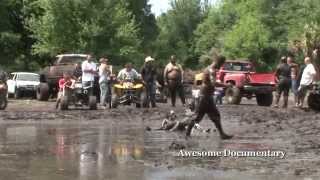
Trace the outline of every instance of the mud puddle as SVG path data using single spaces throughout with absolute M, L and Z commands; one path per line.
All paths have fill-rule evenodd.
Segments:
M 259 179 L 263 180 L 276 179 L 297 179 L 314 180 L 319 179 L 320 156 L 320 114 L 313 112 L 308 112 L 292 108 L 287 110 L 259 107 L 255 106 L 253 101 L 249 101 L 240 106 L 220 106 L 225 131 L 236 136 L 232 140 L 221 141 L 212 123 L 206 118 L 201 122 L 201 126 L 212 129 L 212 133 L 194 133 L 191 139 L 186 139 L 184 133 L 174 132 L 157 131 L 166 113 L 172 109 L 168 105 L 162 105 L 156 109 L 137 109 L 130 107 L 120 108 L 116 110 L 81 111 L 77 110 L 62 112 L 54 110 L 54 102 L 46 102 L 26 101 L 12 101 L 8 109 L 0 114 L 0 179 L 13 180 L 124 180 L 160 180 L 219 179 L 223 180 L 232 179 L 244 180 L 249 179 Z M 284 158 L 238 157 L 184 157 L 178 156 L 180 151 L 222 151 L 227 150 L 236 151 L 262 151 L 266 150 L 283 151 L 287 154 Z M 183 118 L 184 108 L 175 108 L 177 115 Z

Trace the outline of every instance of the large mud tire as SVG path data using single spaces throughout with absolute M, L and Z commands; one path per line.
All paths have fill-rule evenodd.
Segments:
M 61 110 L 63 111 L 68 110 L 69 102 L 69 100 L 67 96 L 63 96 L 62 98 L 61 96 L 60 109 Z
M 258 105 L 261 106 L 271 106 L 273 102 L 273 97 L 272 93 L 268 93 L 266 94 L 256 94 L 256 100 Z
M 308 97 L 308 104 L 309 108 L 316 111 L 320 111 L 320 94 L 318 94 L 310 93 Z
M 5 96 L 0 95 L 3 97 L 0 97 L 0 110 L 5 110 L 7 106 L 8 102 L 7 97 Z
M 15 100 L 16 99 L 20 99 L 22 97 L 22 93 L 21 90 L 20 90 L 16 88 L 14 95 Z
M 89 109 L 92 110 L 97 110 L 97 100 L 96 96 L 89 96 Z
M 49 87 L 48 83 L 40 83 L 36 93 L 37 100 L 42 101 L 48 101 L 49 99 Z
M 241 100 L 242 98 L 240 89 L 236 87 L 230 87 L 228 88 L 227 88 L 225 93 L 225 97 L 227 104 L 239 105 L 241 102 Z

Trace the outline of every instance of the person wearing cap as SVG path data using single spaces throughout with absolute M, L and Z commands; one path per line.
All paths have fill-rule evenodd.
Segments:
M 287 108 L 288 104 L 289 93 L 290 89 L 290 82 L 292 73 L 291 72 L 291 68 L 289 64 L 287 64 L 287 59 L 286 57 L 282 57 L 278 66 L 275 74 L 276 76 L 277 86 L 277 90 L 276 101 L 274 107 L 278 108 L 279 107 L 279 103 L 282 93 L 283 95 L 283 108 Z
M 185 95 L 183 87 L 183 80 L 184 72 L 181 65 L 177 63 L 176 56 L 174 55 L 172 55 L 170 59 L 170 63 L 165 67 L 164 74 L 164 79 L 165 83 L 169 90 L 171 98 L 171 103 L 173 107 L 175 107 L 176 101 L 176 93 L 178 92 L 179 95 L 181 100 L 182 104 L 185 105 Z
M 146 88 L 146 102 L 145 106 L 148 107 L 149 107 L 150 103 L 153 108 L 156 107 L 156 86 L 157 72 L 155 67 L 153 63 L 154 61 L 154 59 L 150 56 L 149 56 L 145 58 L 145 62 L 141 70 L 141 74 L 143 82 Z
M 112 72 L 110 67 L 108 64 L 108 59 L 106 58 L 101 58 L 100 60 L 99 73 L 99 77 L 100 95 L 100 102 L 102 107 L 105 108 L 108 100 L 111 100 L 107 98 L 110 97 L 111 90 L 110 85 L 110 77 Z

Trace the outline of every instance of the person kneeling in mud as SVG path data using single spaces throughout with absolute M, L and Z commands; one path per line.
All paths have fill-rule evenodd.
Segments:
M 227 135 L 223 130 L 221 123 L 221 117 L 219 112 L 214 101 L 214 97 L 213 96 L 215 89 L 215 85 L 224 86 L 226 86 L 222 84 L 218 84 L 216 81 L 216 73 L 219 68 L 223 65 L 225 61 L 225 57 L 221 56 L 219 56 L 215 62 L 214 62 L 207 68 L 203 74 L 203 81 L 202 86 L 200 92 L 200 99 L 199 104 L 197 107 L 196 114 L 196 118 L 192 120 L 188 126 L 186 134 L 187 137 L 190 137 L 191 133 L 192 130 L 195 125 L 195 124 L 199 124 L 205 115 L 208 114 L 209 118 L 213 121 L 220 134 L 221 139 L 230 139 L 234 136 L 230 135 Z
M 192 109 L 186 109 L 185 117 L 182 121 L 178 121 L 177 118 L 178 118 L 173 110 L 170 111 L 170 113 L 168 113 L 166 118 L 163 121 L 160 129 L 158 130 L 175 131 L 185 131 L 190 123 L 191 123 L 191 119 L 194 114 L 195 113 L 190 110 Z M 210 129 L 204 129 L 198 124 L 196 124 L 195 127 L 196 127 L 195 129 L 202 132 L 208 133 L 212 130 Z

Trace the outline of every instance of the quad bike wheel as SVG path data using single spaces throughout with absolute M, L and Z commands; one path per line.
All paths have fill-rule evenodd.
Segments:
M 273 97 L 272 93 L 268 93 L 266 94 L 256 94 L 257 105 L 258 104 L 260 106 L 271 106 L 273 102 Z
M 320 94 L 312 93 L 310 93 L 308 97 L 308 105 L 311 109 L 316 111 L 320 111 Z
M 97 108 L 97 100 L 96 96 L 89 96 L 89 109 L 92 110 L 96 110 Z

